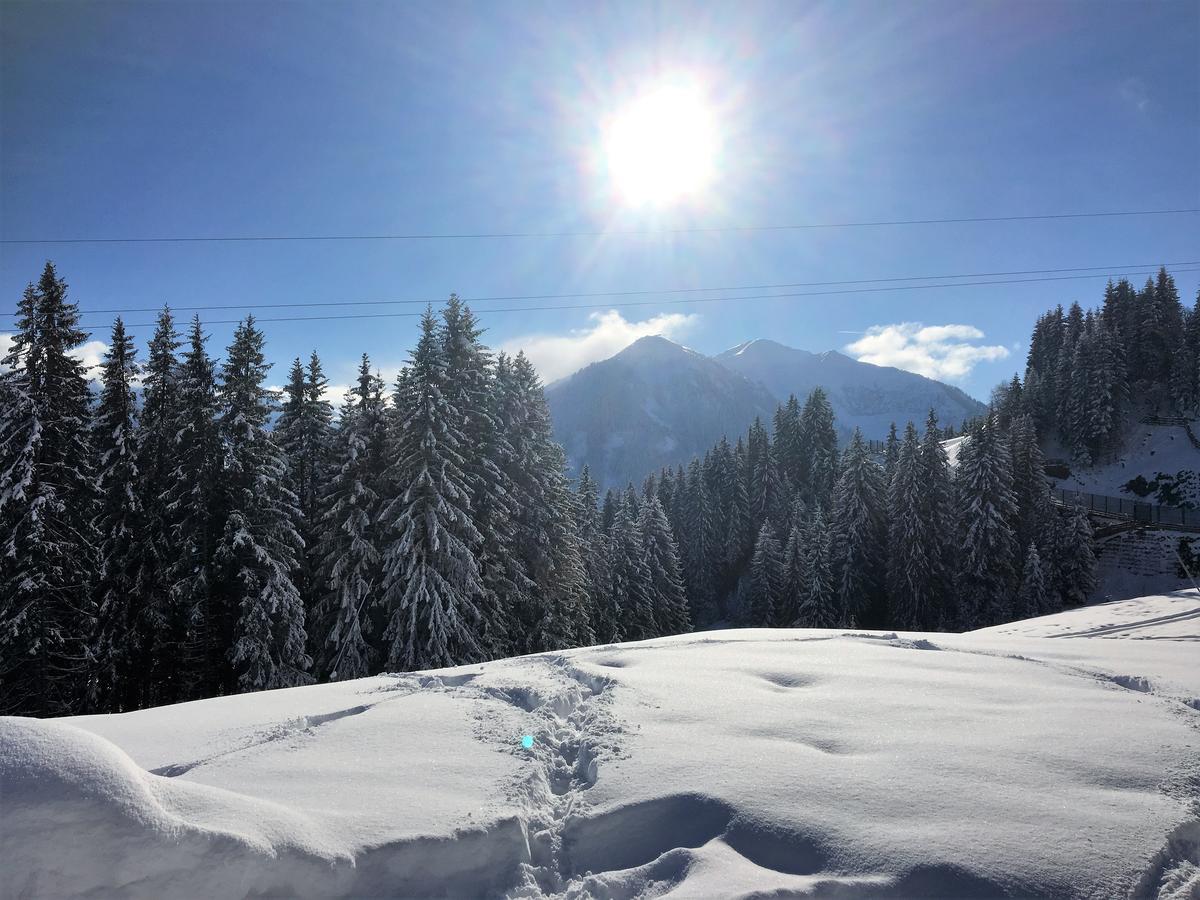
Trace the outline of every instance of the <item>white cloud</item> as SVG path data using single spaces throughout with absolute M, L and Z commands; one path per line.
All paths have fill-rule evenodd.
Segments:
M 97 380 L 100 376 L 99 368 L 102 364 L 104 355 L 108 352 L 109 346 L 106 342 L 99 340 L 90 340 L 81 345 L 70 354 L 82 362 L 88 369 L 88 376 Z
M 641 322 L 632 322 L 625 319 L 619 311 L 610 310 L 605 312 L 591 313 L 588 327 L 572 330 L 566 334 L 531 334 L 510 339 L 502 344 L 502 350 L 513 354 L 523 350 L 545 382 L 549 383 L 570 374 L 591 363 L 610 357 L 640 338 L 650 335 L 673 337 L 683 333 L 699 319 L 697 314 L 664 313 Z
M 862 338 L 847 345 L 846 351 L 860 361 L 907 370 L 936 379 L 953 381 L 965 378 L 978 363 L 1004 359 L 1010 355 L 1009 349 L 1001 345 L 987 345 L 972 343 L 985 337 L 984 333 L 974 326 L 958 324 L 930 326 L 915 322 L 871 326 Z
M 104 355 L 110 347 L 106 342 L 98 340 L 89 340 L 74 350 L 71 355 L 84 364 L 87 368 L 86 374 L 89 379 L 100 380 L 100 367 Z M 14 340 L 14 335 L 10 333 L 0 333 L 0 359 L 6 356 L 10 350 Z

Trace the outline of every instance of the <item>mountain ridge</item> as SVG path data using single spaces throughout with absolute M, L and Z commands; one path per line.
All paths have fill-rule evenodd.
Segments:
M 835 350 L 816 352 L 797 349 L 766 338 L 746 341 L 712 357 L 658 335 L 641 337 L 610 358 L 592 363 L 546 387 L 557 439 L 564 445 L 573 474 L 585 464 L 601 485 L 619 486 L 667 466 L 687 463 L 725 436 L 735 441 L 758 416 L 768 423 L 777 407 L 793 392 L 802 400 L 818 385 L 828 394 L 839 431 L 845 437 L 857 426 L 867 438 L 884 438 L 891 422 L 923 421 L 932 406 L 943 424 L 959 425 L 985 408 L 958 388 L 903 370 L 860 362 Z

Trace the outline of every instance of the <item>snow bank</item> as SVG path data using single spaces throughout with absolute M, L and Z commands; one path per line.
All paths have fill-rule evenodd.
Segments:
M 1126 608 L 1083 610 L 969 635 L 855 633 L 809 630 L 734 630 L 540 655 L 463 668 L 218 699 L 118 716 L 0 721 L 0 850 L 13 896 L 58 896 L 87 893 L 165 897 L 287 895 L 698 897 L 759 895 L 875 897 L 1193 897 L 1200 882 L 1200 678 L 1195 642 L 1183 630 L 1190 598 L 1168 596 Z M 1145 640 L 1116 639 L 1119 630 L 1064 641 L 1046 637 L 1113 628 L 1146 629 Z

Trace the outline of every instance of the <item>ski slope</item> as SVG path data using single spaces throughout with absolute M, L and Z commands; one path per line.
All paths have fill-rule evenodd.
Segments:
M 832 897 L 1195 897 L 1200 888 L 1200 603 L 1193 592 L 1092 607 L 965 635 L 866 633 L 806 630 L 731 630 L 532 656 L 454 669 L 215 699 L 121 715 L 54 720 L 0 719 L 0 852 L 3 896 L 243 897 L 248 895 L 331 896 L 714 897 L 762 895 Z

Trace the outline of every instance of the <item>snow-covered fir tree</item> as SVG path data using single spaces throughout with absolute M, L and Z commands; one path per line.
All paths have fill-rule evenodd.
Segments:
M 682 634 L 690 630 L 690 618 L 680 570 L 677 549 L 665 513 L 656 495 L 643 501 L 639 525 L 642 539 L 643 556 L 648 572 L 649 582 L 648 586 L 654 617 L 654 631 L 656 635 Z
M 955 592 L 958 602 L 957 621 L 964 630 L 1000 623 L 1009 619 L 1018 577 L 1016 536 L 1013 527 L 1017 511 L 1012 485 L 1012 471 L 1006 444 L 994 423 L 986 422 L 973 429 L 960 448 L 956 473 L 957 507 L 960 521 Z
M 287 462 L 268 427 L 277 399 L 265 383 L 270 367 L 264 357 L 264 337 L 251 316 L 237 327 L 223 366 L 219 397 L 218 431 L 223 452 L 221 483 L 223 524 L 212 562 L 221 598 L 228 603 L 233 620 L 232 646 L 229 653 L 230 683 L 242 692 L 308 683 L 311 660 L 306 651 L 305 609 L 294 579 L 299 569 L 303 542 L 297 528 L 300 515 L 296 494 L 289 488 Z
M 807 524 L 804 541 L 805 549 L 800 559 L 798 580 L 799 584 L 797 625 L 801 627 L 830 628 L 845 624 L 845 612 L 839 608 L 831 564 L 830 535 L 823 512 L 819 506 L 814 508 Z
M 287 485 L 296 496 L 299 515 L 297 527 L 304 544 L 293 579 L 307 608 L 314 604 L 317 592 L 319 498 L 328 474 L 330 444 L 332 433 L 332 407 L 324 395 L 328 382 L 315 349 L 306 368 L 298 356 L 294 361 L 284 391 L 284 400 L 273 432 L 288 464 Z
M 176 552 L 169 571 L 171 595 L 155 652 L 158 669 L 156 683 L 164 703 L 236 690 L 228 671 L 227 654 L 233 639 L 233 615 L 225 597 L 214 595 L 213 559 L 223 520 L 224 493 L 218 490 L 223 471 L 216 419 L 218 414 L 214 363 L 206 351 L 207 338 L 197 315 L 192 321 L 177 377 L 177 418 L 171 425 L 173 466 L 168 476 L 163 507 L 173 529 Z
M 772 627 L 779 624 L 778 613 L 784 602 L 785 574 L 783 555 L 771 524 L 766 520 L 759 531 L 751 564 L 750 582 L 747 611 L 750 624 L 763 627 Z
M 832 566 L 838 602 L 849 625 L 861 624 L 866 613 L 879 603 L 885 576 L 886 521 L 884 515 L 884 494 L 881 470 L 871 456 L 857 428 L 842 459 L 842 473 L 835 488 L 830 526 Z
M 149 344 L 147 361 L 142 372 L 142 399 L 137 432 L 137 462 L 138 476 L 135 488 L 142 519 L 139 539 L 131 548 L 138 556 L 134 590 L 130 602 L 139 605 L 147 631 L 146 668 L 140 674 L 141 685 L 137 705 L 145 707 L 175 698 L 163 689 L 175 683 L 171 676 L 178 648 L 170 647 L 172 596 L 171 572 L 178 556 L 178 539 L 173 525 L 174 517 L 168 509 L 168 493 L 175 464 L 177 424 L 182 420 L 179 402 L 179 377 L 177 352 L 180 342 L 170 310 L 165 307 L 158 316 L 155 330 Z
M 97 536 L 93 524 L 96 501 L 89 432 L 91 398 L 85 368 L 73 353 L 87 337 L 78 327 L 79 313 L 52 264 L 47 262 L 37 286 L 28 285 L 18 305 L 16 327 L 9 350 L 0 363 L 0 709 L 0 713 L 45 715 L 78 712 L 85 709 L 90 662 L 87 645 L 96 622 L 89 589 L 95 573 Z
M 890 523 L 887 575 L 890 604 L 888 620 L 894 627 L 911 630 L 932 628 L 939 615 L 941 550 L 940 538 L 935 540 L 930 521 L 926 492 L 926 468 L 916 430 L 911 421 L 907 426 L 900 447 L 888 496 Z
M 470 517 L 470 489 L 464 469 L 464 454 L 470 451 L 459 425 L 459 414 L 450 406 L 444 347 L 432 309 L 427 309 L 421 318 L 421 333 L 407 372 L 408 389 L 398 414 L 399 429 L 394 438 L 394 460 L 386 475 L 399 493 L 383 508 L 382 523 L 387 530 L 381 595 L 385 607 L 384 664 L 390 670 L 434 668 L 478 661 L 484 657 L 480 607 L 485 591 L 475 552 L 483 539 Z
M 551 419 L 540 380 L 530 361 L 520 352 L 513 361 L 511 378 L 505 385 L 508 443 L 512 450 L 508 473 L 513 492 L 514 549 L 532 583 L 531 595 L 538 619 L 531 623 L 537 650 L 562 649 L 592 642 L 591 627 L 587 607 L 587 581 L 574 519 L 564 451 L 553 439 Z
M 139 374 L 134 345 L 119 316 L 112 327 L 108 351 L 103 359 L 101 396 L 92 425 L 92 444 L 96 454 L 99 507 L 97 521 L 99 570 L 93 597 L 98 621 L 91 649 L 95 668 L 91 688 L 100 709 L 135 710 L 145 700 L 145 678 L 150 672 L 155 623 L 139 594 L 142 556 L 139 545 L 144 538 L 145 518 L 139 489 L 138 451 L 134 383 Z
M 1043 615 L 1048 609 L 1050 602 L 1039 556 L 1036 545 L 1032 543 L 1027 547 L 1020 585 L 1014 602 L 1013 617 L 1019 620 Z
M 379 529 L 383 499 L 383 474 L 387 466 L 387 424 L 382 380 L 372 373 L 368 356 L 363 354 L 356 383 L 347 393 L 340 410 L 340 422 L 332 440 L 330 476 L 320 498 L 320 533 L 318 579 L 321 599 L 314 605 L 311 627 L 320 636 L 316 668 L 320 677 L 342 680 L 373 674 L 379 655 L 378 639 L 382 632 L 370 602 L 379 596 L 382 579 L 381 535 Z

